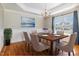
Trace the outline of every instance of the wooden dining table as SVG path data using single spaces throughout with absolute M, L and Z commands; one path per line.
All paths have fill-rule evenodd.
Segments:
M 62 39 L 68 37 L 68 35 L 62 35 L 50 34 L 46 33 L 48 34 L 40 33 L 38 34 L 40 35 L 38 35 L 40 39 L 44 39 L 50 41 L 50 50 L 49 54 L 52 55 L 58 55 L 54 52 L 56 52 L 56 48 L 55 50 L 53 50 L 54 46 L 53 47 L 54 42 L 58 42 Z

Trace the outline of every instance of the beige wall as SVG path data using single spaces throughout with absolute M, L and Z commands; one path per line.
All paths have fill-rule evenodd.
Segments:
M 1 6 L 0 4 L 0 36 L 1 34 L 0 41 L 0 53 L 3 47 L 3 41 L 4 43 L 3 36 L 3 30 L 1 30 L 2 26 L 3 28 L 7 28 L 8 27 L 17 29 L 21 28 L 21 19 L 22 15 L 24 17 L 30 17 L 35 18 L 36 29 L 39 29 L 43 27 L 43 21 L 42 17 L 34 14 L 21 12 L 10 10 L 3 10 L 3 8 Z M 13 33 L 12 40 L 11 38 L 11 43 L 22 41 L 23 41 L 24 37 L 23 39 L 23 36 L 19 30 L 14 30 Z M 26 30 L 29 31 L 31 29 L 27 30 L 29 29 Z
M 36 15 L 29 13 L 24 13 L 15 11 L 15 12 L 11 10 L 5 10 L 4 13 L 4 27 L 17 28 L 21 28 L 21 17 L 23 16 L 24 17 L 28 17 L 35 18 L 35 23 L 36 27 L 34 28 L 42 28 L 43 26 L 43 21 L 41 16 Z
M 3 47 L 3 40 L 2 33 L 3 33 L 1 29 L 2 29 L 3 25 L 3 9 L 1 5 L 0 3 L 0 53 Z
M 19 28 L 20 26 L 20 15 L 15 13 L 9 12 L 4 11 L 4 28 L 7 27 L 15 28 Z
M 52 17 L 50 17 L 47 21 L 47 27 L 50 29 L 48 30 L 52 30 Z
M 3 9 L 0 3 L 0 28 L 4 27 L 3 26 Z
M 47 19 L 44 19 L 44 26 L 43 24 L 44 27 L 50 29 L 48 30 L 52 30 L 52 17 L 51 17 Z

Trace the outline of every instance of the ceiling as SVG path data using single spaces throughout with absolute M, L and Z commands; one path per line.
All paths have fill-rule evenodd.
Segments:
M 48 10 L 49 13 L 51 10 L 52 13 L 50 14 L 53 14 L 67 10 L 75 7 L 78 5 L 79 5 L 79 4 L 75 3 L 2 3 L 2 5 L 4 9 L 8 9 L 20 11 L 30 12 L 36 14 L 40 15 L 41 13 L 42 12 L 43 12 L 45 8 Z
M 46 9 L 49 11 L 54 8 L 63 4 L 65 3 L 18 3 L 17 5 L 21 7 L 22 9 L 26 11 L 30 11 L 35 13 L 38 14 L 42 14 L 39 12 L 42 12 Z
M 57 6 L 63 3 L 25 3 L 24 5 L 31 8 L 39 10 L 44 10 L 46 8 L 48 10 Z

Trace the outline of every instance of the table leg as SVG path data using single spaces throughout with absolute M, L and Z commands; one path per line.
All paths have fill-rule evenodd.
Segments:
M 56 43 L 57 42 L 51 41 L 50 49 L 50 53 L 49 54 L 54 56 L 58 54 L 57 52 L 58 52 L 56 48 L 55 49 Z
M 50 52 L 49 53 L 50 55 L 54 55 L 53 50 L 53 41 L 51 41 L 50 48 Z
M 60 50 L 56 48 L 55 51 L 55 55 L 58 55 Z M 60 43 L 60 40 L 57 40 L 56 42 L 57 44 Z
M 41 38 L 39 38 L 39 42 L 41 42 Z

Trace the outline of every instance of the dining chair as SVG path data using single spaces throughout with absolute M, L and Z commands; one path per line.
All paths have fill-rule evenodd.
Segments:
M 41 42 L 39 42 L 39 38 L 38 35 L 32 34 L 30 34 L 31 38 L 31 42 L 33 50 L 37 52 L 41 52 L 50 48 L 49 46 Z
M 61 38 L 60 42 L 69 42 L 70 36 L 67 37 L 62 39 Z M 64 32 L 65 31 L 57 31 L 57 33 L 55 34 L 60 35 L 65 35 Z M 66 33 L 66 35 L 67 35 L 67 34 Z
M 37 30 L 34 30 L 30 33 L 34 34 L 37 34 Z
M 27 47 L 29 52 L 30 49 L 31 43 L 31 41 L 29 37 L 27 32 L 23 32 L 25 39 L 25 44 L 26 42 L 25 47 Z
M 56 48 L 62 50 L 62 53 L 63 51 L 68 52 L 69 57 L 71 52 L 72 52 L 74 56 L 74 52 L 73 49 L 77 36 L 77 32 L 73 32 L 75 33 L 71 34 L 69 42 L 68 42 L 65 46 L 62 42 L 58 44 L 57 42 Z M 65 43 L 65 42 L 64 41 L 64 43 Z
M 50 45 L 50 41 L 46 40 L 45 41 L 42 37 L 41 39 L 40 37 L 39 42 L 41 42 L 47 45 Z M 38 33 L 38 36 L 47 35 L 50 33 Z

